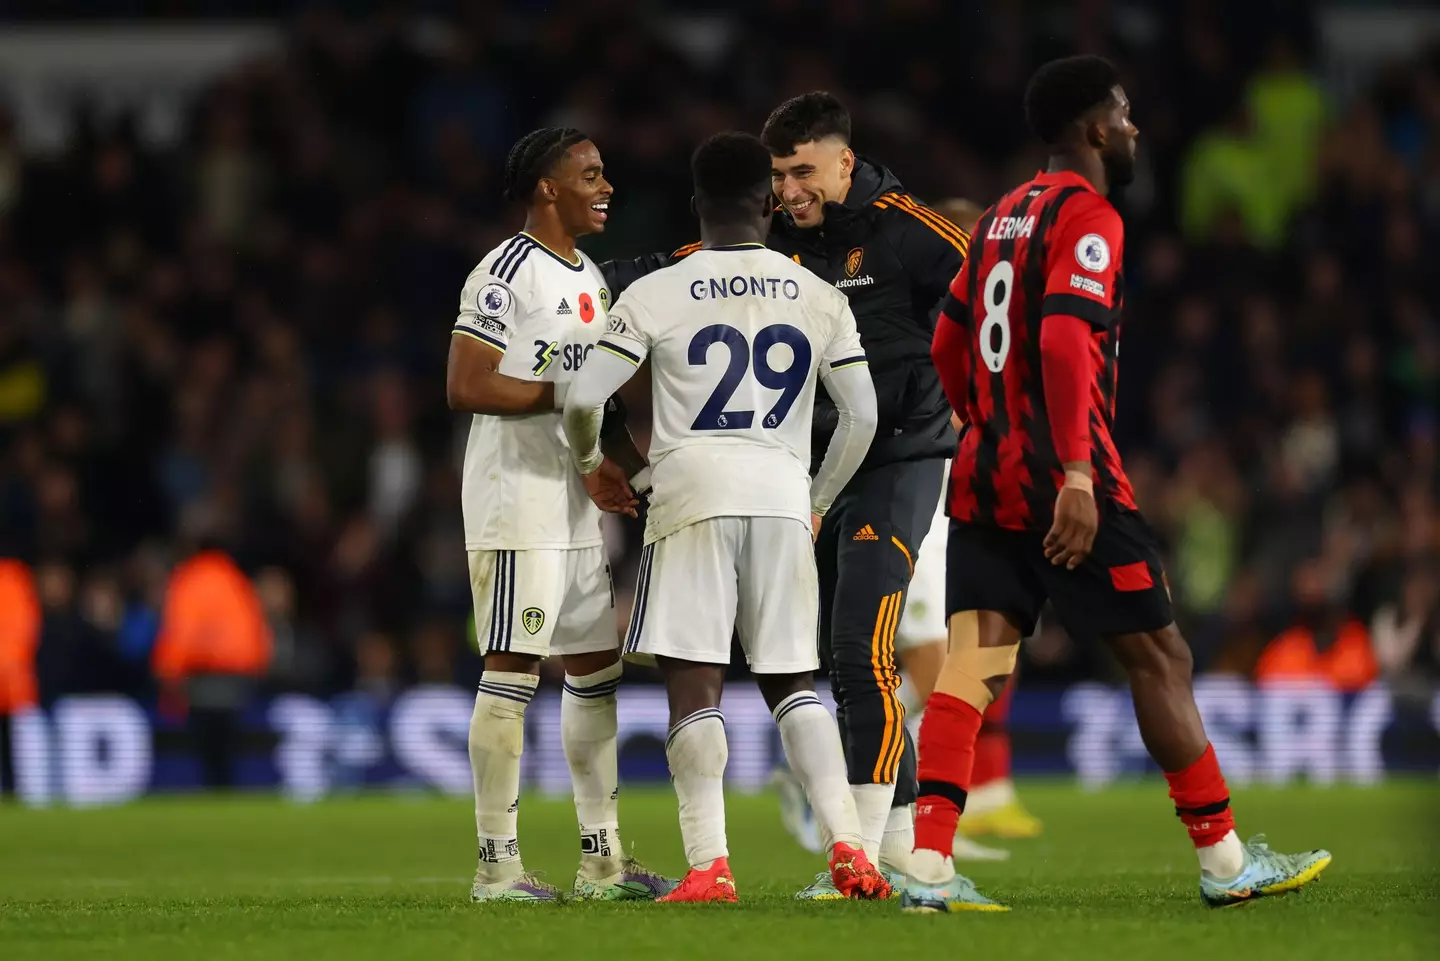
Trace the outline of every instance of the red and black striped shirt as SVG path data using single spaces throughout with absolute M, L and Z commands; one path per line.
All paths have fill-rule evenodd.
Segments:
M 957 520 L 1019 530 L 1047 530 L 1052 523 L 1054 501 L 1063 482 L 1063 468 L 1052 431 L 1042 375 L 1041 330 L 1047 316 L 1078 317 L 1090 326 L 1089 362 L 1088 444 L 1098 505 L 1135 509 L 1134 494 L 1112 439 L 1120 318 L 1123 301 L 1123 224 L 1113 206 L 1076 173 L 1043 174 L 1010 192 L 983 214 L 973 235 L 970 253 L 950 287 L 936 330 L 934 352 L 937 369 L 951 403 L 967 422 L 951 471 L 947 513 Z

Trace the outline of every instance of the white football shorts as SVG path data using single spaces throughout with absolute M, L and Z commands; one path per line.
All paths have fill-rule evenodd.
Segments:
M 946 593 L 945 574 L 949 519 L 945 512 L 945 504 L 943 496 L 931 526 L 920 546 L 896 638 L 896 651 L 902 651 L 933 642 L 945 642 L 947 638 Z
M 588 653 L 619 648 L 609 564 L 605 546 L 565 550 L 481 550 L 467 552 L 479 645 L 487 653 L 515 653 L 541 657 Z
M 642 662 L 655 655 L 706 664 L 729 664 L 733 634 L 737 633 L 751 671 L 758 674 L 798 674 L 818 669 L 819 589 L 810 526 L 794 518 L 723 516 L 699 521 L 644 547 L 625 653 Z

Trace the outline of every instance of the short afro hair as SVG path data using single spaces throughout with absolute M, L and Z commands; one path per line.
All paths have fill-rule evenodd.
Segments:
M 1062 138 L 1067 127 L 1084 117 L 1086 113 L 1111 99 L 1112 90 L 1120 81 L 1118 72 L 1111 62 L 1101 57 L 1090 55 L 1081 55 L 1051 61 L 1041 66 L 1030 79 L 1025 94 L 1024 103 L 1027 120 L 1034 134 L 1047 145 L 1053 146 Z
M 779 105 L 767 118 L 760 136 L 764 145 L 774 157 L 786 157 L 794 154 L 798 145 L 836 136 L 848 145 L 851 137 L 851 121 L 847 110 L 834 95 L 824 91 L 816 91 L 794 97 Z
M 702 143 L 693 153 L 691 163 L 696 202 L 705 218 L 738 219 L 755 216 L 768 205 L 770 189 L 771 155 L 759 138 L 746 132 L 728 131 L 715 134 Z
M 589 139 L 585 134 L 573 128 L 547 127 L 532 131 L 517 141 L 508 154 L 505 169 L 503 186 L 505 199 L 528 204 L 540 179 L 550 174 L 556 164 L 570 148 Z

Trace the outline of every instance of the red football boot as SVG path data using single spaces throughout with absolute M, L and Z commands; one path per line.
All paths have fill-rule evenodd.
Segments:
M 869 860 L 864 851 L 843 843 L 836 843 L 833 848 L 829 864 L 832 881 L 838 891 L 847 898 L 871 900 L 880 900 L 889 898 L 891 894 L 891 885 Z
M 657 898 L 657 902 L 713 902 L 736 903 L 738 899 L 734 880 L 726 857 L 716 859 L 706 870 L 690 868 L 680 884 L 671 892 Z

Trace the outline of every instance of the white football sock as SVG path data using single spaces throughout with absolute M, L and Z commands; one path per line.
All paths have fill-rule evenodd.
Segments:
M 908 871 L 909 860 L 914 847 L 914 805 L 903 805 L 890 808 L 880 848 L 880 861 L 876 864 L 883 864 L 888 868 L 904 873 Z
M 1218 879 L 1227 879 L 1237 877 L 1244 868 L 1245 860 L 1244 849 L 1235 831 L 1231 830 L 1216 844 L 1196 849 L 1201 868 L 1204 873 Z
M 999 778 L 972 787 L 967 793 L 965 813 L 971 816 L 993 812 L 1016 802 L 1017 798 L 1013 782 L 1010 778 Z
M 561 711 L 561 739 L 570 771 L 581 838 L 581 873 L 590 880 L 607 878 L 621 871 L 622 850 L 618 831 L 617 692 L 623 666 L 618 662 L 586 676 L 565 675 Z
M 728 856 L 725 826 L 723 776 L 728 757 L 728 750 L 721 711 L 709 707 L 681 719 L 672 729 L 666 741 L 666 754 L 677 796 L 681 831 L 687 861 L 692 867 L 707 868 L 715 859 Z
M 927 849 L 917 849 L 912 854 L 907 876 L 924 884 L 933 885 L 945 885 L 955 876 L 953 860 L 950 856 L 943 855 L 939 852 Z
M 878 863 L 880 847 L 895 791 L 894 783 L 850 784 L 850 790 L 858 812 L 865 853 L 873 865 Z
M 858 814 L 848 784 L 845 759 L 836 722 L 813 691 L 802 691 L 791 695 L 776 706 L 773 715 L 780 730 L 783 748 L 790 768 L 804 788 L 820 829 L 822 850 L 828 854 L 835 843 L 840 842 L 859 848 L 863 843 Z
M 469 730 L 468 744 L 474 782 L 479 858 L 477 880 L 488 883 L 511 880 L 524 873 L 519 851 L 517 829 L 520 762 L 524 738 L 524 712 L 535 692 L 539 677 L 533 675 L 507 672 L 485 671 L 480 682 Z

